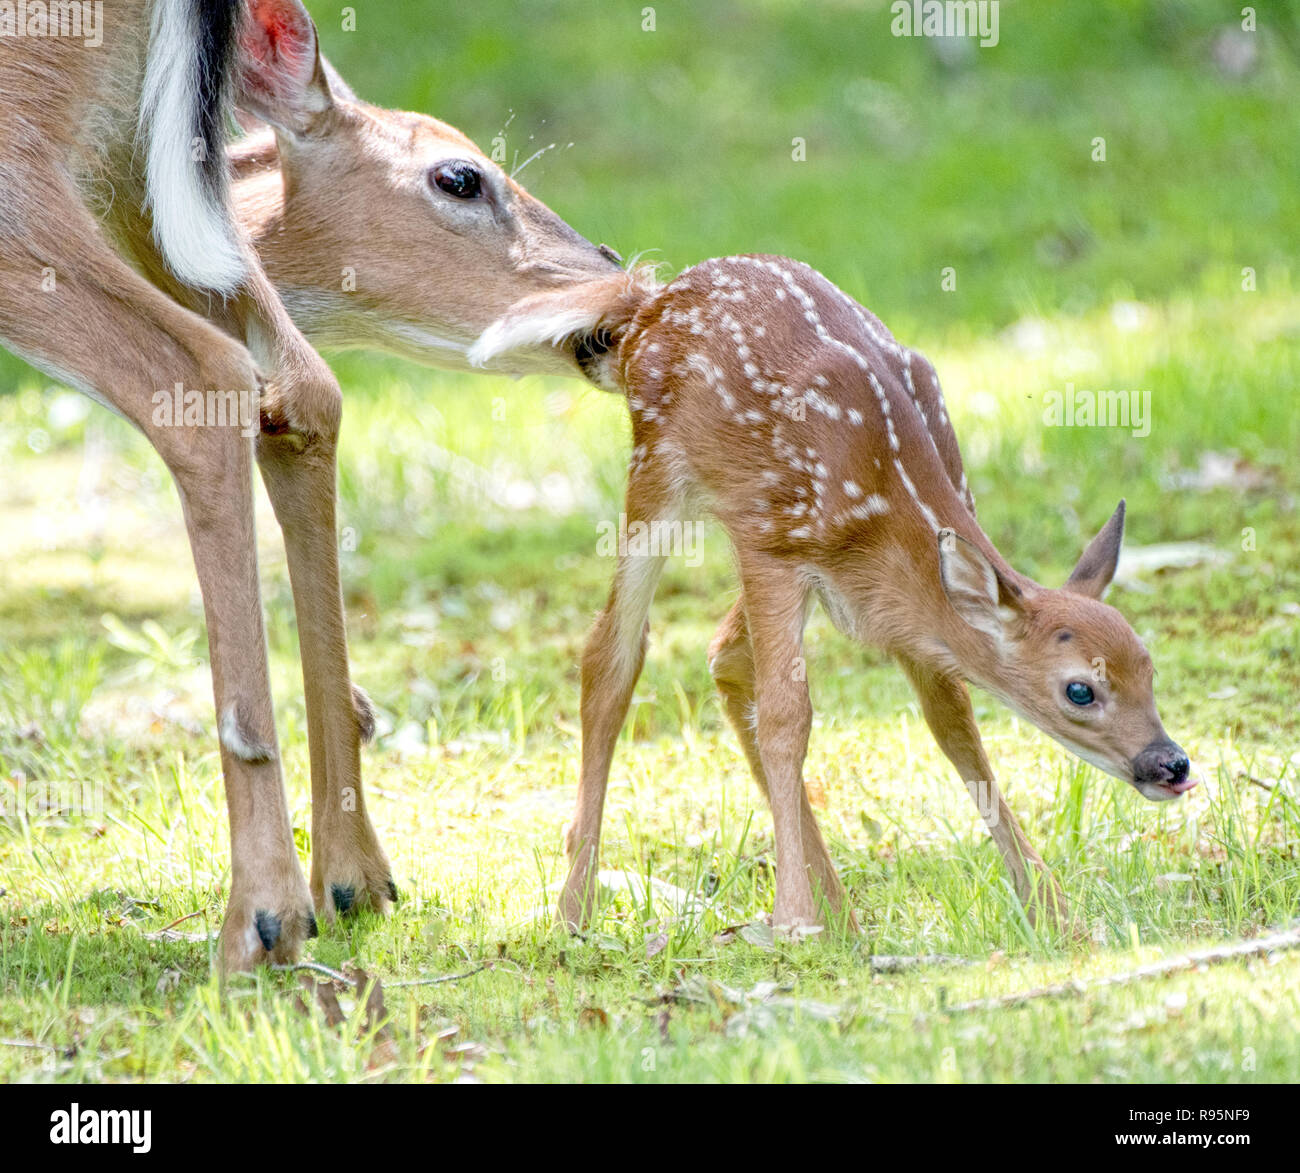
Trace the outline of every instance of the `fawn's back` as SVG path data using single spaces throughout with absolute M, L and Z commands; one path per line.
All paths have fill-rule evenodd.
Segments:
M 633 476 L 658 469 L 665 498 L 700 495 L 733 532 L 780 555 L 812 559 L 836 550 L 900 541 L 901 530 L 887 520 L 900 511 L 907 513 L 902 531 L 924 530 L 928 547 L 942 525 L 978 531 L 959 451 L 933 370 L 925 359 L 897 342 L 881 322 L 810 267 L 781 257 L 741 256 L 707 261 L 683 273 L 640 309 L 621 344 L 619 367 L 634 425 Z
M 720 518 L 740 556 L 752 550 L 797 564 L 840 631 L 893 652 L 951 659 L 931 617 L 946 610 L 936 570 L 936 535 L 949 528 L 981 550 L 1011 582 L 1020 580 L 979 528 L 957 444 L 934 370 L 923 357 L 898 342 L 880 320 L 810 267 L 787 258 L 751 255 L 708 260 L 686 271 L 642 305 L 619 343 L 619 381 L 626 391 L 633 427 L 628 510 L 650 519 L 703 507 Z

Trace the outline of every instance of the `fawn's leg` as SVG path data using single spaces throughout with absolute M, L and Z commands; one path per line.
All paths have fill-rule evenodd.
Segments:
M 1014 887 L 1033 925 L 1044 912 L 1059 928 L 1067 924 L 1066 903 L 1056 880 L 1028 840 L 993 779 L 993 772 L 983 748 L 966 685 L 959 679 L 929 670 L 913 661 L 899 660 L 917 695 L 927 723 L 938 744 L 966 784 L 1013 879 Z
M 274 293 L 258 279 L 250 295 L 273 337 L 267 367 L 274 371 L 265 396 L 264 429 L 257 446 L 257 460 L 283 535 L 295 607 L 302 664 L 312 776 L 312 850 L 311 889 L 317 909 L 328 918 L 363 906 L 383 912 L 397 896 L 388 860 L 368 816 L 362 786 L 359 746 L 373 734 L 374 716 L 368 699 L 350 680 L 336 528 L 336 464 L 342 397 L 332 373 L 291 324 Z
M 771 801 L 755 731 L 757 719 L 754 658 L 742 594 L 720 625 L 709 648 L 709 668 L 723 700 L 727 715 L 740 741 L 755 781 L 766 800 Z M 844 889 L 825 844 L 807 796 L 806 787 L 800 787 L 800 824 L 805 858 L 815 886 L 825 898 L 833 911 L 838 913 L 845 900 Z M 851 910 L 848 918 L 855 931 L 859 926 Z
M 756 719 L 754 731 L 760 767 L 766 784 L 774 822 L 777 870 L 773 928 L 787 928 L 818 923 L 810 872 L 816 865 L 806 851 L 803 824 L 812 818 L 804 790 L 802 771 L 812 720 L 812 708 L 804 673 L 798 670 L 809 593 L 796 568 L 788 563 L 754 551 L 738 550 L 745 611 L 753 654 Z
M 648 636 L 648 611 L 666 558 L 650 554 L 628 554 L 620 557 L 607 605 L 599 615 L 585 645 L 581 668 L 582 764 L 574 815 L 565 832 L 565 844 L 571 867 L 560 902 L 560 917 L 574 932 L 584 927 L 591 912 L 595 889 L 603 805 L 614 748 L 643 665 Z M 637 521 L 650 521 L 649 509 L 640 502 L 655 499 L 633 480 L 629 485 L 627 511 L 629 527 Z
M 168 298 L 118 258 L 70 187 L 53 172 L 43 180 L 44 205 L 18 211 L 27 226 L 21 243 L 0 234 L 0 337 L 25 358 L 114 408 L 144 432 L 165 462 L 178 486 L 204 604 L 232 844 L 231 893 L 219 945 L 223 970 L 243 970 L 263 961 L 292 961 L 304 939 L 316 931 L 311 903 L 294 848 L 276 741 L 258 577 L 253 515 L 252 442 L 235 418 L 225 426 L 187 425 L 160 412 L 153 393 L 181 383 L 187 391 L 237 393 L 255 399 L 259 387 L 251 356 L 241 344 Z M 48 216 L 48 207 L 59 207 L 57 221 Z

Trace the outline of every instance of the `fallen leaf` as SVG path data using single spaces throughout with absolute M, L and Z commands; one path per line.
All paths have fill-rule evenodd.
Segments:
M 300 986 L 311 995 L 312 999 L 321 1009 L 329 1026 L 338 1026 L 347 1019 L 339 1003 L 331 981 L 318 981 L 312 974 L 302 973 L 299 979 Z M 307 1009 L 305 1004 L 300 1003 L 305 1013 Z
M 627 946 L 619 938 L 609 934 L 595 932 L 588 935 L 587 940 L 598 948 L 606 952 L 627 953 Z
M 378 1038 L 382 1040 L 391 1038 L 392 1032 L 391 1027 L 387 1024 L 388 1014 L 384 1000 L 381 980 L 377 978 L 372 979 L 364 970 L 356 969 L 354 980 L 358 998 L 365 996 L 365 1025 L 367 1030 L 378 1030 Z
M 625 893 L 636 906 L 645 907 L 657 900 L 667 904 L 675 915 L 700 914 L 709 907 L 709 902 L 698 895 L 656 877 L 645 878 L 637 874 L 602 869 L 597 875 L 597 883 L 608 893 Z M 563 889 L 565 881 L 561 879 L 547 888 L 548 893 L 558 893 Z M 534 909 L 534 917 L 545 914 L 544 906 Z
M 1180 470 L 1164 478 L 1165 488 L 1205 492 L 1221 488 L 1226 488 L 1242 492 L 1267 490 L 1271 485 L 1274 478 L 1266 471 L 1258 468 L 1234 452 L 1218 452 L 1210 450 L 1201 453 L 1196 470 Z

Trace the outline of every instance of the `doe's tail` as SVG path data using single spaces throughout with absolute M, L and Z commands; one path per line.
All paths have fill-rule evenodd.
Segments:
M 224 295 L 235 293 L 246 277 L 246 263 L 230 202 L 223 138 L 244 0 L 152 0 L 150 34 L 136 138 L 145 152 L 146 206 L 152 212 L 154 240 L 164 261 L 182 283 Z

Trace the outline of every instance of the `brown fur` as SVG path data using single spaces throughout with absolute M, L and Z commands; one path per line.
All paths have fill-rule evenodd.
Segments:
M 1134 766 L 1154 746 L 1172 761 L 1175 750 L 1155 714 L 1149 655 L 1120 614 L 1097 600 L 1114 570 L 1122 527 L 1122 507 L 1088 550 L 1066 589 L 1048 590 L 1012 569 L 981 530 L 934 371 L 922 357 L 897 343 L 881 323 L 808 267 L 779 258 L 747 257 L 705 262 L 642 302 L 617 346 L 617 373 L 630 405 L 634 447 L 625 508 L 630 522 L 677 518 L 701 505 L 723 522 L 735 549 L 743 593 L 710 646 L 710 666 L 759 786 L 773 807 L 778 873 L 774 924 L 799 925 L 818 920 L 818 899 L 838 911 L 844 895 L 812 815 L 801 776 L 813 712 L 802 673 L 804 620 L 813 597 L 820 598 L 845 633 L 891 652 L 910 679 L 932 732 L 976 798 L 1029 912 L 1064 918 L 1064 900 L 992 780 L 963 679 L 986 687 L 1039 727 L 1152 797 L 1171 797 Z M 583 759 L 577 807 L 566 837 L 572 864 L 561 913 L 573 926 L 582 924 L 590 908 L 604 794 L 613 749 L 644 656 L 646 618 L 663 557 L 621 558 L 611 595 L 588 641 L 582 664 Z M 1087 681 L 1097 692 L 1096 712 L 1073 711 L 1062 690 L 1069 681 Z
M 335 95 L 309 135 L 289 136 L 259 128 L 233 149 L 236 209 L 269 276 L 299 327 L 317 346 L 377 347 L 443 367 L 469 369 L 465 351 L 490 325 L 533 297 L 566 294 L 603 277 L 619 278 L 620 268 L 514 181 L 455 128 L 427 116 L 377 108 L 347 96 Z M 493 207 L 463 207 L 428 189 L 429 168 L 445 159 L 465 159 L 478 167 L 491 187 Z M 492 364 L 492 370 L 580 375 L 572 347 L 545 344 L 513 351 Z M 355 271 L 355 290 L 344 290 L 344 270 Z
M 385 910 L 396 895 L 388 861 L 367 814 L 360 774 L 360 739 L 373 730 L 373 711 L 350 682 L 336 540 L 336 457 L 343 396 L 332 374 L 292 319 L 266 272 L 281 283 L 290 307 L 324 342 L 384 343 L 447 328 L 464 346 L 516 303 L 543 290 L 560 291 L 618 271 L 618 267 L 488 162 L 460 133 L 431 119 L 376 110 L 342 92 L 336 104 L 306 11 L 293 0 L 249 0 L 239 98 L 280 129 L 272 163 L 269 131 L 245 152 L 238 203 L 266 259 L 265 271 L 245 245 L 248 280 L 228 302 L 179 284 L 154 244 L 136 132 L 149 42 L 147 0 L 106 4 L 103 46 L 57 38 L 0 42 L 0 339 L 25 359 L 112 407 L 141 429 L 165 462 L 180 492 L 204 603 L 231 832 L 231 889 L 219 950 L 224 971 L 292 960 L 315 925 L 312 906 L 328 917 L 360 906 Z M 275 734 L 256 558 L 251 477 L 256 458 L 284 536 L 300 641 L 312 773 L 312 874 L 308 888 L 294 847 Z M 154 421 L 152 393 L 180 382 L 189 390 L 259 396 L 264 429 L 255 442 L 235 427 L 164 426 Z M 450 151 L 480 163 L 497 193 L 491 210 L 457 209 L 428 190 L 426 167 Z M 513 353 L 505 369 L 579 371 L 571 344 Z M 426 361 L 456 364 L 456 353 L 405 345 Z M 283 23 L 277 44 L 255 35 L 263 18 Z M 357 270 L 355 295 L 340 292 L 344 266 Z

